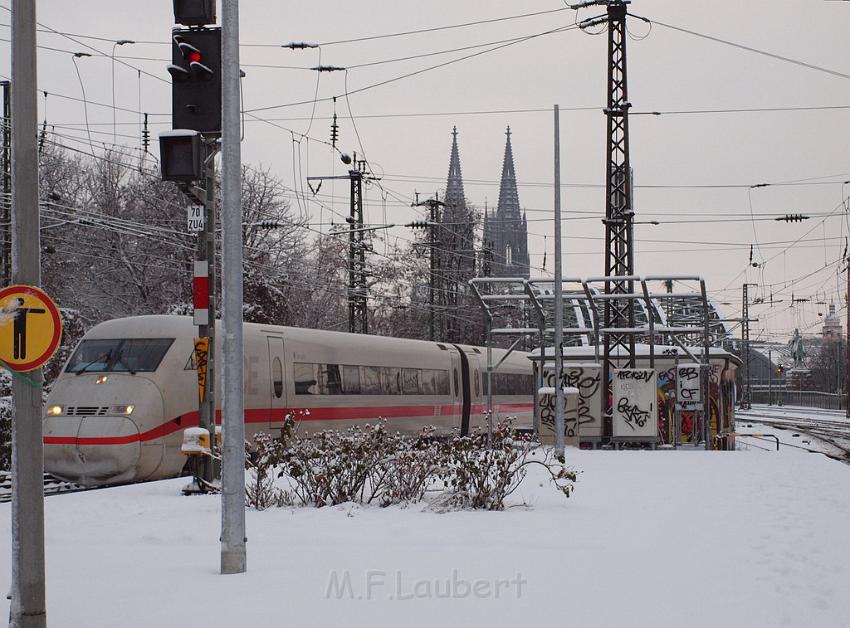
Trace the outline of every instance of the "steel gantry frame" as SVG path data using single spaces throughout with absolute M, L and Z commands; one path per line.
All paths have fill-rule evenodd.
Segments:
M 605 294 L 592 286 L 612 279 L 622 281 L 622 277 L 597 277 L 585 279 L 570 277 L 562 278 L 564 305 L 575 312 L 572 321 L 564 323 L 563 332 L 566 336 L 584 336 L 583 344 L 592 346 L 596 360 L 606 362 L 599 355 L 600 339 L 615 333 L 626 333 L 648 345 L 649 368 L 654 368 L 657 341 L 661 339 L 680 349 L 687 358 L 701 366 L 702 432 L 695 435 L 697 442 L 703 442 L 706 448 L 710 447 L 710 351 L 712 346 L 721 346 L 724 336 L 712 332 L 712 304 L 708 298 L 704 279 L 694 275 L 630 277 L 631 282 L 640 284 L 640 291 L 632 294 L 631 298 L 642 314 L 640 323 L 626 329 L 613 329 L 602 323 L 605 307 L 616 295 Z M 540 353 L 531 359 L 539 362 L 537 389 L 544 387 L 543 372 L 550 346 L 552 355 L 558 350 L 554 345 L 553 295 L 554 280 L 550 278 L 477 278 L 469 281 L 471 290 L 479 302 L 485 317 L 487 356 L 487 375 L 490 379 L 501 363 L 493 365 L 491 349 L 494 337 L 517 337 L 508 351 L 515 350 L 523 338 L 537 338 Z M 530 304 L 537 317 L 537 327 L 493 327 L 500 309 Z M 692 292 L 654 292 L 649 287 L 649 282 L 696 282 L 700 288 Z M 663 314 L 670 304 L 681 301 L 689 301 L 691 310 L 686 320 L 669 320 Z M 610 416 L 606 395 L 602 395 L 601 412 L 604 430 L 606 413 Z M 539 417 L 535 411 L 535 433 L 540 433 Z M 492 399 L 488 398 L 488 410 L 492 411 Z M 535 389 L 535 409 L 539 405 Z M 580 313 L 584 307 L 588 315 Z

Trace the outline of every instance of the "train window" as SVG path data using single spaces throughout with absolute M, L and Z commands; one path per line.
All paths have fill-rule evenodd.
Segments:
M 174 339 L 164 338 L 145 338 L 141 339 L 113 339 L 83 340 L 70 360 L 66 368 L 66 372 L 110 371 L 117 372 L 152 372 L 156 370 L 172 343 Z
M 346 366 L 348 365 L 342 367 L 342 374 L 343 378 L 342 383 L 344 394 L 360 394 L 361 390 L 360 377 L 360 370 L 358 366 Z
M 421 377 L 421 393 L 427 395 L 432 395 L 436 394 L 436 371 L 428 369 L 423 369 L 420 371 Z
M 382 394 L 380 370 L 378 367 L 365 366 L 361 368 L 361 393 L 368 395 L 378 395 Z
M 447 370 L 436 371 L 436 394 L 443 395 L 450 395 L 451 393 L 449 382 L 449 374 Z
M 281 398 L 283 391 L 283 374 L 281 360 L 277 357 L 275 357 L 272 363 L 272 382 L 274 394 L 276 398 Z
M 295 393 L 299 395 L 302 394 L 316 394 L 316 389 L 317 379 L 315 369 L 316 365 L 307 363 L 294 363 L 293 367 L 294 377 Z
M 90 371 L 101 371 L 106 370 L 111 357 L 112 352 L 116 347 L 119 341 L 113 340 L 84 340 L 77 349 L 68 363 L 66 370 L 68 372 L 78 372 L 83 370 Z
M 382 387 L 382 393 L 386 395 L 397 395 L 401 393 L 401 369 L 394 367 L 381 367 Z
M 527 374 L 520 374 L 498 373 L 492 373 L 493 395 L 533 395 L 534 381 L 533 375 Z M 486 373 L 482 373 L 481 381 L 482 387 L 482 394 L 487 397 L 488 391 L 488 381 Z
M 419 373 L 418 369 L 407 369 L 402 369 L 402 386 L 404 394 L 409 395 L 416 395 L 420 394 L 419 383 Z
M 339 366 L 334 364 L 329 364 L 325 365 L 318 365 L 318 394 L 329 395 L 337 395 L 342 394 L 342 389 L 340 371 Z
M 458 370 L 456 369 L 457 368 L 453 369 L 453 378 L 455 395 L 459 394 Z
M 479 372 L 476 368 L 473 375 L 474 387 L 474 391 L 475 397 L 480 397 Z

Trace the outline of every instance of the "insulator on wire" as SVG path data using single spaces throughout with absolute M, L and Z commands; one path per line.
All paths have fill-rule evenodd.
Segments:
M 777 217 L 774 221 L 782 221 L 790 223 L 791 222 L 800 222 L 808 219 L 811 217 L 799 214 L 786 214 L 785 216 Z
M 46 140 L 47 132 L 47 122 L 46 118 L 43 122 L 41 130 L 39 137 L 38 146 L 38 151 L 40 155 L 43 152 L 44 144 Z
M 333 115 L 333 121 L 331 127 L 331 135 L 330 137 L 332 145 L 335 149 L 337 144 L 339 133 L 339 128 L 337 120 L 337 115 L 335 112 Z
M 142 147 L 144 152 L 148 152 L 150 144 L 150 134 L 148 126 L 148 114 L 144 113 L 144 118 L 142 134 L 141 141 L 142 139 Z

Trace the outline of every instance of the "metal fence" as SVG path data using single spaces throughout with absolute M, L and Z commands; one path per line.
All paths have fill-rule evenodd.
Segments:
M 773 390 L 763 389 L 756 390 L 754 386 L 751 395 L 751 403 L 777 405 L 787 405 L 838 410 L 846 408 L 846 398 L 845 394 L 840 394 L 817 391 L 795 390 L 774 387 Z

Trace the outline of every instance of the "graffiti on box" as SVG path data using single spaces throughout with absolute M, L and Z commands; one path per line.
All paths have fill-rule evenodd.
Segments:
M 565 365 L 560 386 L 579 390 L 576 407 L 565 406 L 565 432 L 567 437 L 597 437 L 601 435 L 601 366 L 570 367 Z M 538 408 L 540 415 L 541 426 L 554 430 L 555 402 L 554 395 L 541 395 L 538 401 Z M 554 368 L 544 372 L 544 387 L 556 388 Z
M 656 438 L 658 433 L 658 424 L 655 406 L 657 391 L 657 379 L 656 372 L 652 369 L 616 369 L 613 373 L 613 397 L 615 401 L 613 408 L 613 437 L 618 438 Z

